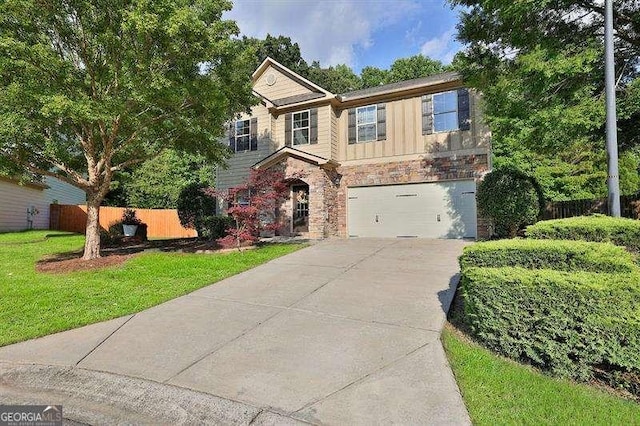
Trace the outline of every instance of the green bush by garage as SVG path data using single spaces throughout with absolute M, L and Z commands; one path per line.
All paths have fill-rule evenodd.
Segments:
M 519 239 L 477 243 L 471 246 L 466 247 L 460 259 L 460 264 L 463 270 L 470 267 L 521 267 L 531 269 L 553 269 L 563 271 L 583 271 L 617 273 L 628 273 L 639 270 L 634 261 L 634 257 L 622 247 L 607 243 L 598 243 L 578 241 L 537 240 Z
M 488 347 L 511 358 L 535 365 L 556 375 L 583 380 L 597 377 L 617 386 L 624 387 L 638 396 L 640 391 L 640 275 L 636 272 L 624 274 L 613 274 L 586 272 L 568 272 L 543 269 L 470 267 L 468 263 L 464 269 L 461 283 L 465 321 L 474 335 Z
M 581 240 L 599 242 L 610 242 L 616 245 L 623 246 L 636 253 L 640 253 L 640 220 L 617 218 L 601 215 L 593 215 L 562 219 L 541 221 L 526 228 L 526 238 L 548 239 Z

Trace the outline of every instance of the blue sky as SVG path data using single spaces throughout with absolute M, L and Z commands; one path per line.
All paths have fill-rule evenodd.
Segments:
M 369 65 L 387 69 L 396 59 L 421 53 L 448 64 L 461 46 L 455 39 L 457 14 L 445 1 L 431 0 L 235 0 L 233 9 L 224 16 L 236 21 L 244 35 L 262 38 L 268 33 L 275 35 L 284 35 L 299 43 L 303 57 L 308 62 L 319 60 L 322 66 L 335 65 L 345 63 L 359 73 L 362 67 Z

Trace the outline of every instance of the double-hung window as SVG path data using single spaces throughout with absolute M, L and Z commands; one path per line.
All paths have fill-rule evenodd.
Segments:
M 292 114 L 293 145 L 304 145 L 310 143 L 310 110 L 305 110 L 307 111 L 297 112 Z
M 250 150 L 250 120 L 239 120 L 235 122 L 235 146 L 231 148 L 236 152 L 241 152 Z
M 444 132 L 458 130 L 459 128 L 458 111 L 458 95 L 457 91 L 449 91 L 447 92 L 438 93 L 433 95 L 433 128 L 434 132 Z
M 356 142 L 363 142 L 372 141 L 377 139 L 377 109 L 376 105 L 367 106 L 356 108 Z

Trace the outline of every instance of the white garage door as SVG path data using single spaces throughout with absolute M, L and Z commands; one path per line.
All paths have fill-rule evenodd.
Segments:
M 476 209 L 475 194 L 476 186 L 473 180 L 444 182 L 348 188 L 348 235 L 355 237 L 413 237 L 436 238 L 476 238 Z

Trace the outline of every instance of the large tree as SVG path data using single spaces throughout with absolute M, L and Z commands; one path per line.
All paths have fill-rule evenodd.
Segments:
M 485 117 L 491 129 L 496 166 L 514 165 L 538 178 L 548 198 L 555 199 L 591 198 L 604 195 L 606 188 L 606 153 L 604 149 L 604 126 L 603 11 L 602 2 L 582 0 L 539 1 L 449 0 L 454 5 L 463 6 L 458 38 L 466 44 L 465 52 L 454 61 L 469 84 L 484 93 Z M 630 193 L 640 189 L 637 178 L 639 161 L 640 132 L 637 123 L 640 118 L 640 83 L 638 79 L 640 51 L 640 17 L 637 0 L 624 0 L 615 3 L 616 63 L 618 87 L 619 140 L 621 151 L 621 184 L 623 192 Z
M 144 162 L 131 171 L 120 172 L 114 175 L 110 191 L 105 197 L 102 205 L 124 206 L 151 209 L 176 209 L 178 198 L 183 189 L 190 184 L 200 184 L 208 187 L 213 186 L 213 168 L 205 156 L 168 149 L 161 154 Z
M 235 112 L 247 109 L 254 101 L 251 92 L 252 52 L 241 50 L 236 23 L 221 19 L 222 13 L 232 7 L 228 0 L 69 0 L 63 1 L 29 0 L 5 0 L 0 3 L 0 162 L 3 170 L 53 176 L 80 188 L 87 193 L 87 221 L 84 260 L 99 257 L 99 207 L 110 186 L 113 174 L 157 155 L 168 147 L 201 154 L 213 161 L 221 160 L 227 151 L 216 141 L 223 133 L 223 123 Z
M 298 43 L 292 42 L 291 38 L 282 35 L 274 36 L 267 34 L 264 40 L 252 38 L 244 38 L 244 42 L 252 46 L 256 52 L 256 68 L 266 57 L 270 57 L 295 72 L 303 76 L 307 75 L 309 66 L 306 61 L 302 58 L 300 48 Z

